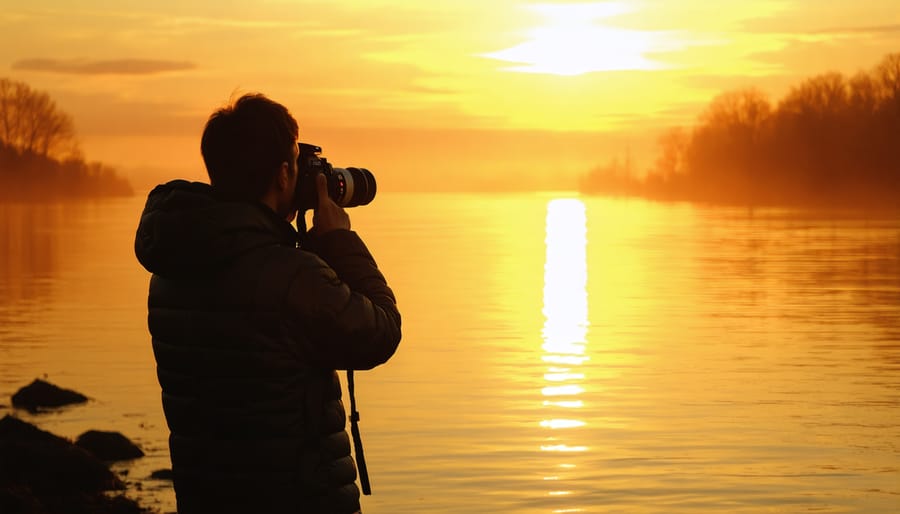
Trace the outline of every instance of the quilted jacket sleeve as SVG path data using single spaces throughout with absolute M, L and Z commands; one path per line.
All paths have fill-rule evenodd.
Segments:
M 291 283 L 288 294 L 288 308 L 297 315 L 297 328 L 302 332 L 301 337 L 308 346 L 306 353 L 315 364 L 333 369 L 370 369 L 387 361 L 396 350 L 401 338 L 401 319 L 393 293 L 364 243 L 355 232 L 348 230 L 335 230 L 314 238 L 310 241 L 309 248 L 315 255 L 310 255 L 310 265 L 301 267 Z

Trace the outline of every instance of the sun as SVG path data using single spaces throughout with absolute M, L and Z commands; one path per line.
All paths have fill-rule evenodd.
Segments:
M 503 70 L 510 71 L 571 76 L 600 71 L 660 69 L 663 65 L 647 58 L 646 54 L 660 49 L 659 33 L 618 28 L 601 24 L 596 21 L 631 11 L 629 7 L 621 3 L 605 2 L 601 3 L 559 4 L 540 4 L 527 6 L 531 10 L 543 15 L 545 24 L 529 31 L 527 40 L 513 47 L 482 55 L 491 58 L 516 64 Z

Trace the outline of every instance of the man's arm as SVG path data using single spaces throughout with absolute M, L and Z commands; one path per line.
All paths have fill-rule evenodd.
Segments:
M 401 319 L 394 295 L 365 245 L 356 233 L 348 230 L 335 230 L 311 239 L 311 249 L 318 257 L 310 255 L 311 265 L 303 268 L 294 278 L 289 290 L 288 302 L 291 312 L 299 314 L 297 321 L 302 332 L 300 336 L 313 346 L 305 353 L 320 366 L 338 369 L 369 369 L 387 361 L 395 351 L 401 339 Z
M 317 178 L 318 204 L 313 217 L 313 226 L 307 241 L 307 249 L 319 257 L 311 257 L 312 265 L 298 273 L 289 289 L 289 303 L 293 312 L 302 313 L 303 337 L 313 345 L 307 354 L 322 365 L 337 369 L 369 369 L 386 361 L 394 353 L 401 338 L 401 320 L 394 295 L 367 248 L 358 235 L 350 230 L 349 215 L 328 197 L 325 177 L 320 174 Z

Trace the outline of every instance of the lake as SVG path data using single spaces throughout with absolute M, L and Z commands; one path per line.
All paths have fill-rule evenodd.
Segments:
M 403 317 L 404 339 L 390 363 L 356 377 L 361 427 L 374 495 L 362 499 L 364 513 L 573 513 L 898 512 L 900 501 L 900 213 L 705 206 L 547 193 L 496 195 L 381 193 L 371 205 L 350 210 L 353 226 L 364 237 L 396 294 Z M 148 456 L 114 468 L 128 475 L 130 494 L 163 512 L 175 511 L 171 483 L 148 479 L 153 470 L 169 467 L 166 429 L 146 322 L 146 292 L 149 276 L 133 258 L 133 238 L 143 197 L 54 205 L 0 205 L 0 405 L 0 415 L 11 412 L 45 429 L 72 439 L 87 429 L 117 430 L 139 443 Z M 90 396 L 92 402 L 36 416 L 10 408 L 10 394 L 39 376 Z

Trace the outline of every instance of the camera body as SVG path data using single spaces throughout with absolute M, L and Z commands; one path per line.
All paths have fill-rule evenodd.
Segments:
M 343 207 L 354 207 L 370 203 L 376 194 L 376 182 L 373 174 L 365 168 L 334 168 L 321 154 L 321 147 L 315 145 L 299 142 L 298 168 L 298 177 L 295 195 L 295 203 L 301 212 L 310 209 L 315 209 L 318 204 L 318 199 L 316 183 L 316 176 L 320 173 L 326 176 L 328 195 L 335 203 Z

